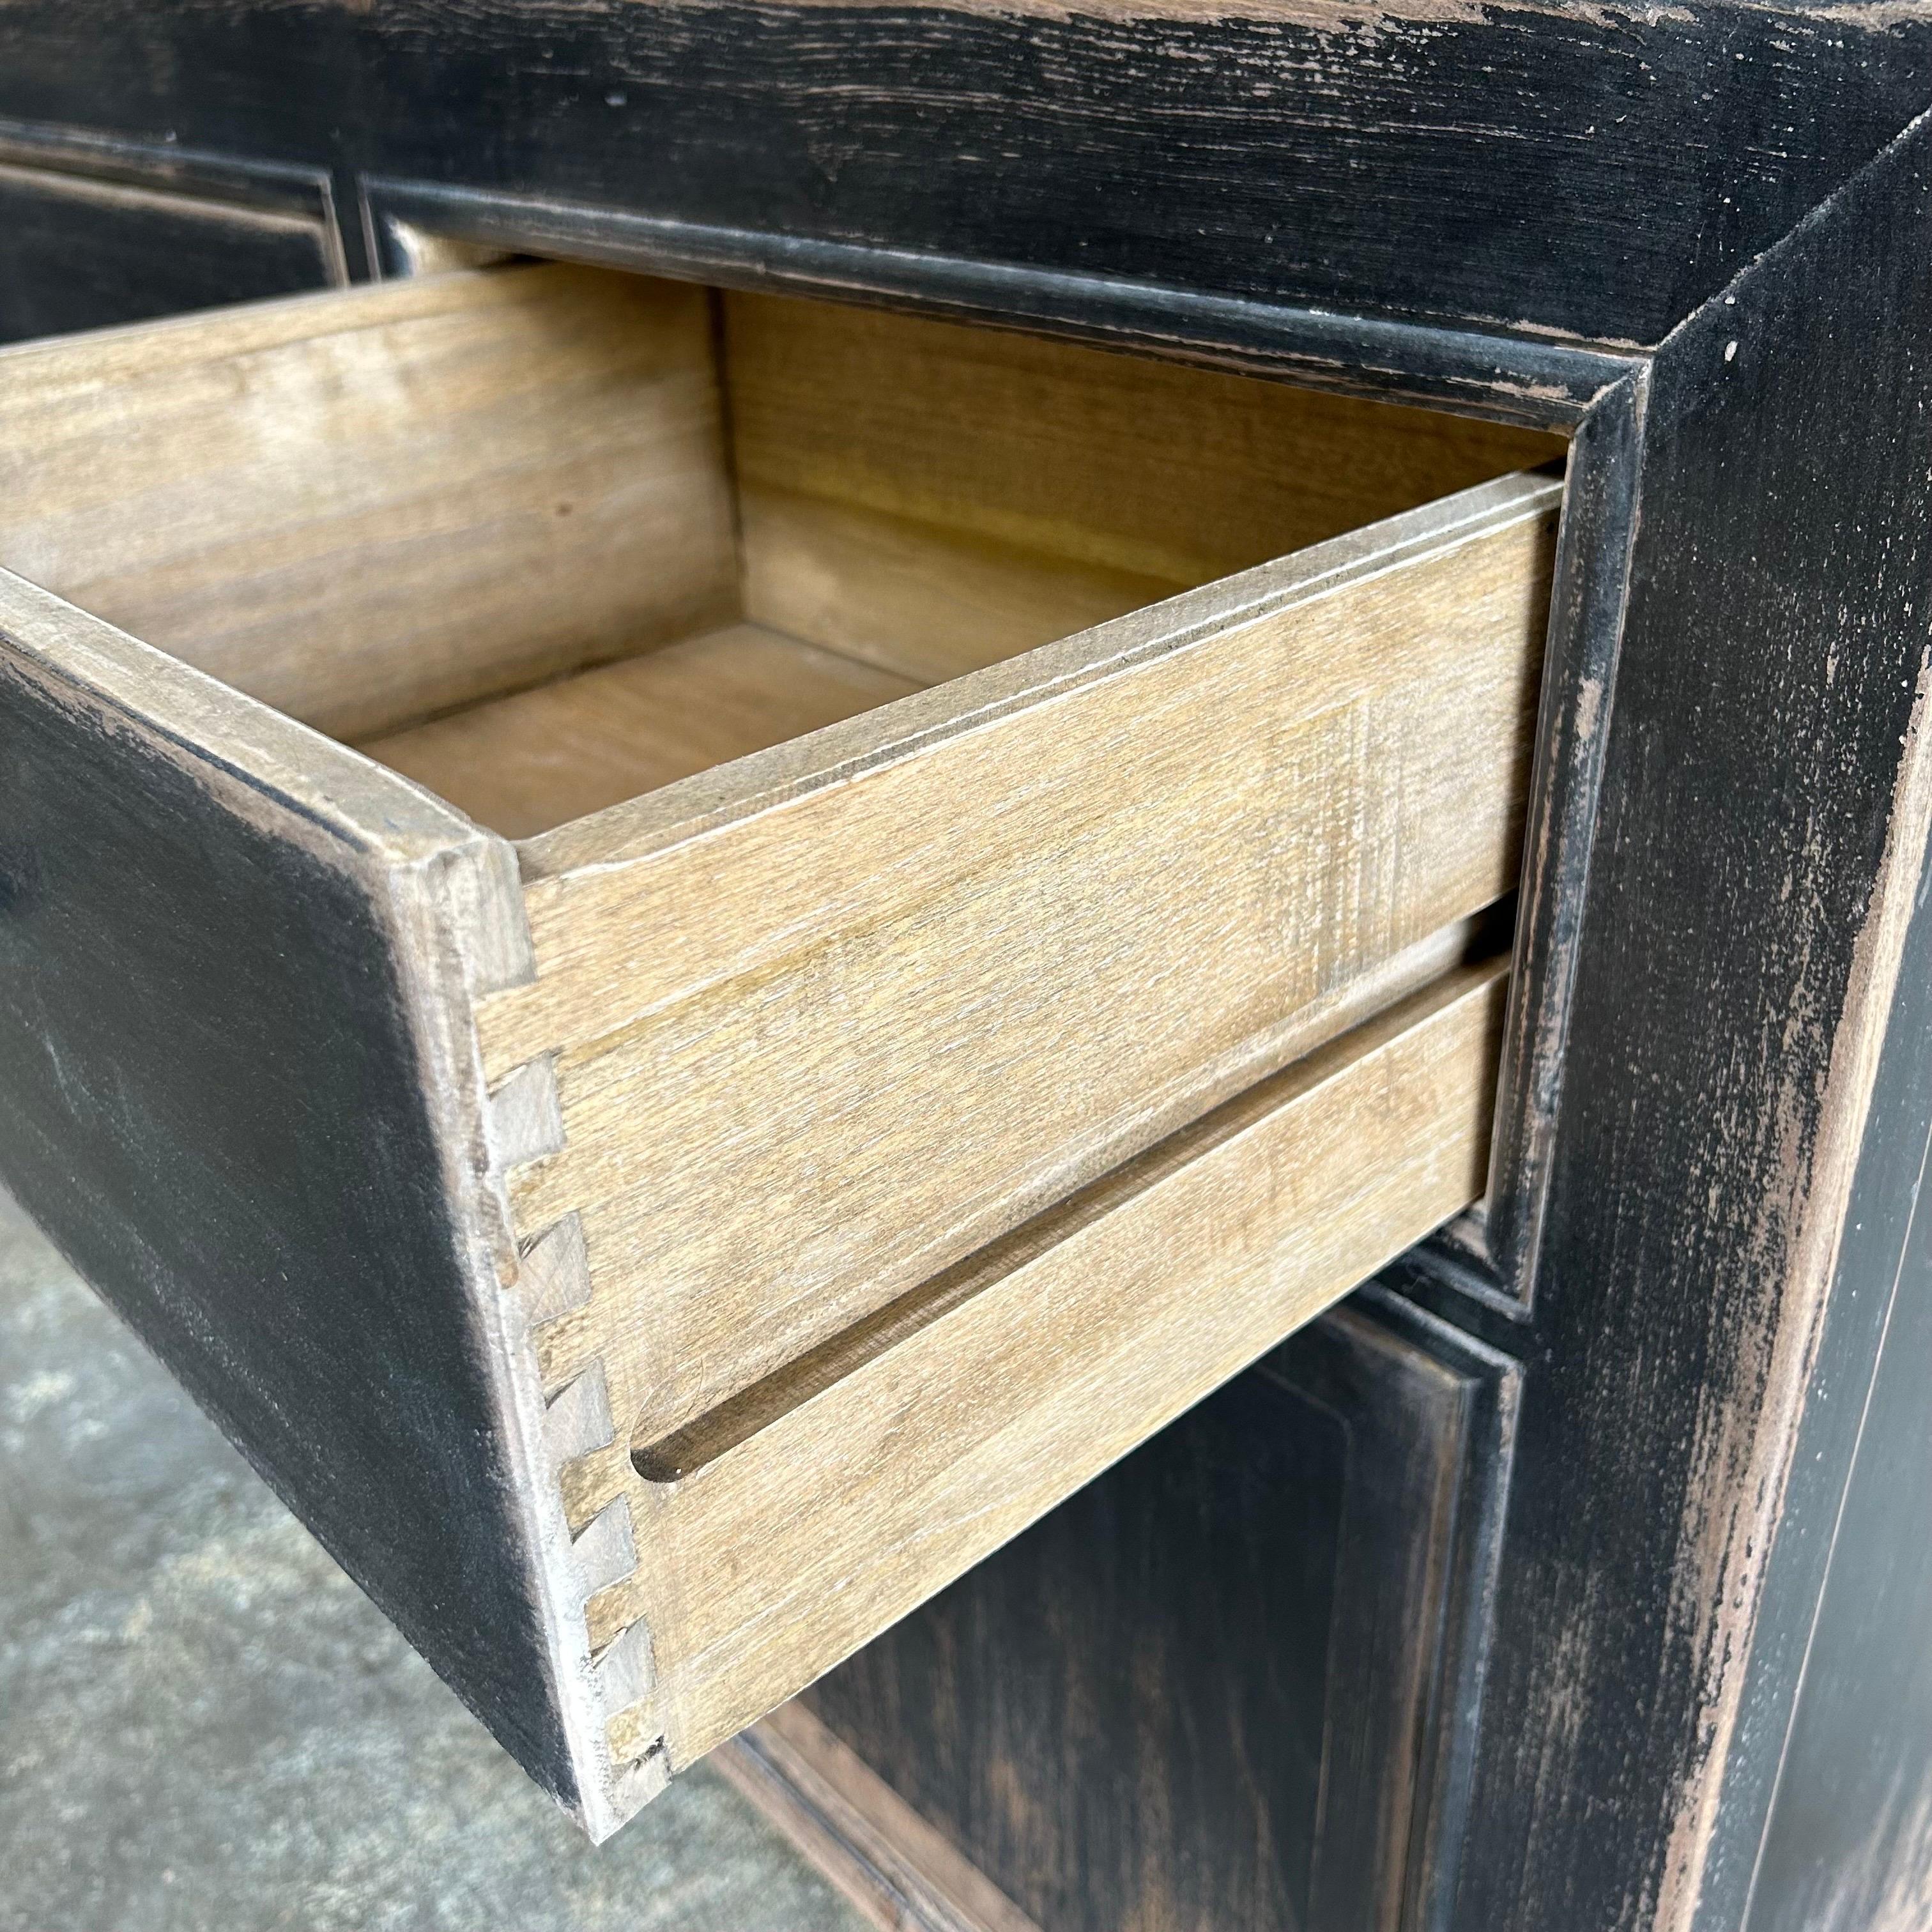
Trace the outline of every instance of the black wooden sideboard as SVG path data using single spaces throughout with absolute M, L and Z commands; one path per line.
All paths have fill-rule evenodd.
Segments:
M 0 12 L 0 339 L 28 339 L 522 256 L 946 320 L 1563 436 L 1568 446 L 1517 890 L 1484 929 L 1512 961 L 1484 1198 L 819 1679 L 800 1707 L 1045 1932 L 1195 1926 L 1462 1932 L 1906 1932 L 1932 1922 L 1932 1256 L 1916 1208 L 1932 1127 L 1932 745 L 1924 730 L 1932 572 L 1932 20 L 1912 7 L 1244 4 L 890 5 L 727 0 L 14 0 Z M 25 1094 L 44 1017 L 14 968 L 0 1036 L 0 1180 L 58 1166 Z M 0 758 L 0 925 L 32 926 L 40 866 L 25 732 Z M 507 1737 L 538 1690 L 476 1684 L 424 1645 Z M 568 1801 L 576 1760 L 538 1773 Z M 459 1564 L 439 1589 L 496 1587 Z

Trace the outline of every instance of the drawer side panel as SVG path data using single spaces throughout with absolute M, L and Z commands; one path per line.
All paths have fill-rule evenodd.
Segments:
M 612 1719 L 614 1756 L 662 1733 L 674 1771 L 778 1704 L 1036 1520 L 1481 1192 L 1505 980 L 1498 962 L 1459 973 L 1245 1094 L 920 1292 L 925 1304 L 884 1324 L 866 1354 L 821 1386 L 794 1388 L 752 1431 L 668 1480 L 628 1480 L 643 1563 L 588 1606 L 593 1642 L 641 1616 L 656 1643 L 660 1672 L 648 1700 Z
M 563 1144 L 514 1176 L 511 1201 L 525 1237 L 579 1215 L 594 1288 L 587 1304 L 539 1340 L 550 1388 L 601 1358 L 620 1420 L 673 1430 L 1361 1017 L 1447 962 L 1414 956 L 1508 892 L 1517 874 L 1557 486 L 1518 479 L 1186 597 L 602 815 L 633 848 L 595 852 L 593 819 L 525 848 L 537 977 L 478 1014 L 493 1078 L 554 1054 Z M 730 782 L 745 794 L 709 818 L 686 802 Z M 789 794 L 781 761 L 816 754 L 818 766 Z

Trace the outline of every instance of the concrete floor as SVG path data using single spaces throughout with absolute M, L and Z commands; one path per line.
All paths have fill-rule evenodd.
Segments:
M 858 1918 L 716 1775 L 699 1766 L 600 1852 L 554 1810 L 2 1195 L 0 1202 L 0 1926 L 8 1932 L 383 1932 L 421 1928 L 467 1931 L 857 1932 Z

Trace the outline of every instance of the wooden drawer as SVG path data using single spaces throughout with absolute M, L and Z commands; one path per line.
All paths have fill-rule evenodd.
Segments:
M 1515 470 L 1557 447 L 1528 434 L 962 326 L 545 266 L 441 277 L 14 348 L 0 362 L 0 1174 L 533 1774 L 603 1834 L 682 1766 L 829 1667 L 1481 1192 L 1503 982 L 1490 919 L 1516 875 L 1559 482 Z

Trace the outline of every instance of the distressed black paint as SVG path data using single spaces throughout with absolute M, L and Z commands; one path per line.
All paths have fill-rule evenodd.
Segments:
M 1429 1911 L 1452 1878 L 1468 1779 L 1462 1753 L 1486 1640 L 1484 1599 L 1507 1466 L 1513 1367 L 1394 1300 L 1366 1298 L 1312 1326 L 870 1646 L 807 1694 L 811 1706 L 908 1799 L 974 1853 L 1006 1893 L 1053 1932 L 1115 1932 L 1121 1925 L 1241 1927 L 1253 1932 L 1364 1932 Z
M 1840 1429 L 1857 1438 L 1856 1463 L 1842 1510 L 1817 1511 L 1819 1557 L 1830 1554 L 1830 1577 L 1809 1642 L 1808 1664 L 1763 1841 L 1752 1866 L 1748 1932 L 1910 1932 L 1932 1907 L 1932 1212 L 1916 1218 L 1894 1295 L 1885 1295 L 1880 1275 L 1870 1297 L 1884 1348 L 1868 1402 L 1850 1402 Z
M 1724 5 L 1680 9 L 1651 24 L 1521 6 L 1462 20 L 1334 10 L 1331 22 L 1014 14 L 896 6 L 550 4 L 184 0 L 160 10 L 136 0 L 14 0 L 0 19 L 0 113 L 152 136 L 175 130 L 204 145 L 356 171 L 586 201 L 688 221 L 1132 280 L 1342 312 L 1652 344 L 1887 142 L 1932 89 L 1927 25 Z
M 0 1175 L 85 1277 L 114 1304 L 334 1555 L 527 1766 L 565 1799 L 574 1795 L 527 1581 L 532 1567 L 508 1490 L 481 1339 L 472 1331 L 416 1051 L 397 982 L 395 952 L 362 863 L 264 798 L 245 814 L 148 741 L 0 668 L 0 872 L 9 883 L 0 917 Z
M 1869 1890 L 1908 1900 L 1927 1868 L 1910 1796 L 1932 1772 L 1932 1727 L 1919 1657 L 1932 1658 L 1932 1591 L 1922 1567 L 1932 1559 L 1924 1515 L 1932 1486 L 1919 1473 L 1932 1447 L 1932 1332 L 1931 1218 L 1922 1208 L 1928 1132 L 1932 1132 L 1932 868 L 1922 874 L 1827 1317 L 1796 1436 L 1780 1532 L 1771 1552 L 1766 1604 L 1752 1640 L 1751 1670 L 1710 1852 L 1702 1922 L 1728 1928 L 1752 1910 L 1751 1926 L 1826 1928 L 1825 1900 L 1841 1908 L 1835 1932 L 1874 1922 L 1857 1916 Z
M 1773 1344 L 1809 1316 L 1792 1252 L 1823 1118 L 1828 1072 L 1884 847 L 1932 608 L 1932 428 L 1924 320 L 1932 311 L 1926 140 L 1912 135 L 1683 329 L 1657 360 L 1645 441 L 1641 512 L 1582 938 L 1539 1288 L 1538 1370 L 1528 1382 L 1484 1764 L 1461 1923 L 1528 1931 L 1555 1923 L 1638 1926 L 1694 1874 L 1670 1862 L 1682 1805 L 1707 1768 L 1713 1694 L 1750 1628 L 1724 1588 L 1750 1531 L 1750 1474 L 1732 1460 L 1780 1393 L 1770 1378 Z

